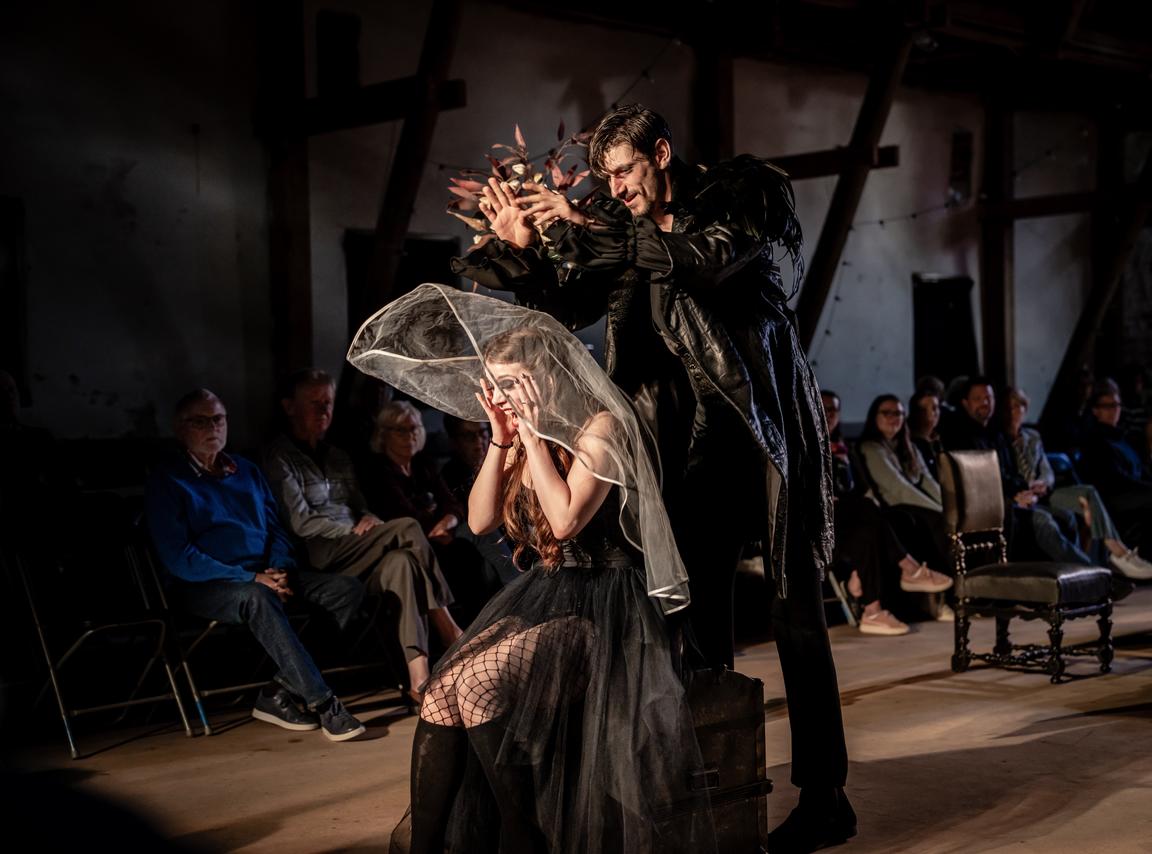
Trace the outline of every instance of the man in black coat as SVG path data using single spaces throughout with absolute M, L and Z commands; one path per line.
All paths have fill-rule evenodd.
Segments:
M 455 271 L 490 287 L 515 291 L 522 303 L 548 311 L 575 329 L 607 314 L 605 368 L 613 380 L 631 397 L 659 447 L 668 510 L 692 585 L 691 625 L 707 664 L 733 665 L 732 598 L 736 564 L 748 542 L 761 542 L 772 595 L 773 624 L 786 687 L 792 733 L 792 780 L 801 790 L 800 805 L 769 840 L 772 852 L 810 851 L 855 835 L 856 818 L 843 792 L 847 761 L 836 676 L 823 613 L 821 582 L 832 548 L 831 480 L 827 436 L 817 387 L 798 337 L 774 250 L 777 245 L 798 264 L 802 240 L 788 177 L 765 161 L 746 155 L 705 170 L 688 166 L 673 155 L 671 133 L 662 117 L 635 104 L 613 110 L 599 122 L 589 145 L 589 165 L 607 181 L 609 193 L 576 208 L 564 195 L 530 183 L 519 197 L 507 183 L 491 179 L 480 204 L 496 235 L 453 266 Z

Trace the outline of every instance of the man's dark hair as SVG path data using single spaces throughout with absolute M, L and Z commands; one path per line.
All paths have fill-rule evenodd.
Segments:
M 175 404 L 173 408 L 173 417 L 175 421 L 180 421 L 196 404 L 207 401 L 220 401 L 219 397 L 209 389 L 203 388 L 197 388 L 183 395 Z
M 654 154 L 657 141 L 662 138 L 672 145 L 672 134 L 665 119 L 657 113 L 638 104 L 631 104 L 615 108 L 601 119 L 594 130 L 588 146 L 588 162 L 593 171 L 600 176 L 606 175 L 605 160 L 608 151 L 620 144 L 629 144 L 637 153 L 650 157 Z
M 1096 383 L 1093 387 L 1090 399 L 1090 407 L 1095 408 L 1098 406 L 1101 399 L 1105 397 L 1120 397 L 1120 387 L 1115 381 L 1110 378 L 1103 378 Z
M 293 399 L 298 389 L 305 386 L 322 385 L 328 385 L 335 388 L 336 384 L 332 376 L 325 371 L 315 368 L 308 368 L 293 373 L 283 383 L 280 395 L 281 399 Z
M 973 388 L 979 386 L 985 386 L 994 387 L 994 383 L 987 377 L 982 375 L 976 375 L 965 379 L 958 389 L 958 395 L 957 400 L 964 400 L 968 398 Z

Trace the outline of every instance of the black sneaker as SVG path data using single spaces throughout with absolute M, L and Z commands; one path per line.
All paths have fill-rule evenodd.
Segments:
M 316 715 L 299 707 L 286 689 L 279 687 L 271 695 L 262 690 L 258 696 L 251 713 L 253 718 L 294 731 L 310 731 L 320 727 L 320 723 Z
M 342 741 L 354 738 L 364 733 L 366 729 L 343 705 L 338 697 L 334 696 L 317 710 L 319 714 L 320 724 L 326 737 L 332 741 Z

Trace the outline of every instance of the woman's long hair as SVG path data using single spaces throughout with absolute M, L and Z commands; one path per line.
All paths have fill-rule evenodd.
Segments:
M 931 398 L 935 398 L 939 407 L 941 403 L 941 396 L 933 390 L 922 390 L 917 392 L 910 398 L 906 420 L 906 424 L 912 435 L 917 436 L 924 435 L 927 439 L 932 440 L 938 438 L 939 422 L 932 435 L 927 435 L 926 426 L 926 418 L 920 406 L 921 401 Z
M 912 444 L 906 416 L 903 424 L 891 441 L 903 471 L 908 478 L 915 481 L 921 477 L 922 471 Z M 880 408 L 886 403 L 903 404 L 898 396 L 886 394 L 874 399 L 869 408 L 865 424 L 859 441 L 876 441 L 884 445 L 887 441 L 876 424 Z
M 513 562 L 518 568 L 522 558 L 529 549 L 533 549 L 545 565 L 555 567 L 562 562 L 562 549 L 547 520 L 534 489 L 524 488 L 523 477 L 527 459 L 518 435 L 513 440 L 513 462 L 505 472 L 501 505 L 504 528 L 513 545 Z M 522 365 L 535 375 L 540 375 L 546 361 L 546 349 L 539 334 L 531 328 L 517 328 L 491 338 L 484 346 L 483 358 L 485 362 Z M 573 458 L 568 450 L 551 442 L 546 442 L 551 458 L 562 476 L 567 477 Z

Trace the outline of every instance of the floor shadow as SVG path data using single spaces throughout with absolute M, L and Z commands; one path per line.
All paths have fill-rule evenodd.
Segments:
M 1065 733 L 1052 733 L 1014 744 L 998 744 L 851 764 L 848 789 L 860 820 L 860 836 L 851 844 L 854 854 L 872 851 L 909 851 L 954 854 L 1002 849 L 1015 842 L 1038 839 L 1090 812 L 1125 783 L 1139 785 L 1139 778 L 1148 776 L 1148 762 L 1143 752 L 1130 749 L 1144 729 L 1131 724 L 1122 726 L 1097 718 L 1086 718 L 1086 725 Z M 1134 825 L 1126 830 L 1117 827 L 1111 850 L 1132 850 L 1124 844 L 1137 841 L 1139 829 Z M 770 767 L 768 777 L 787 779 L 788 765 Z

